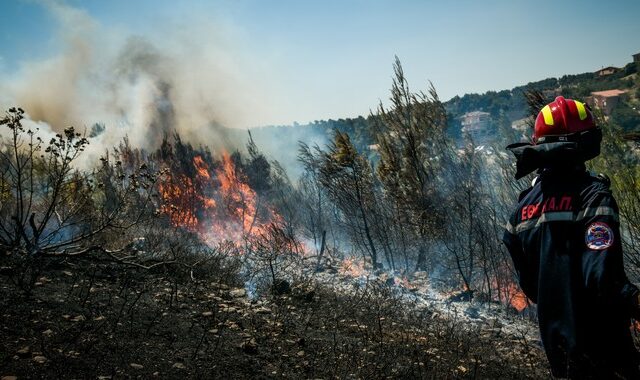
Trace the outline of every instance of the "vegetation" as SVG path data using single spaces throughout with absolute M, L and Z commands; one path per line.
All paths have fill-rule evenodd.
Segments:
M 381 378 L 537 378 L 549 376 L 539 342 L 522 331 L 502 328 L 498 315 L 525 329 L 532 326 L 523 316 L 535 320 L 535 311 L 518 288 L 508 255 L 500 242 L 503 226 L 519 193 L 528 183 L 513 180 L 513 163 L 501 147 L 517 138 L 510 124 L 513 117 L 531 117 L 548 100 L 545 91 L 560 86 L 578 91 L 603 85 L 597 77 L 569 76 L 528 85 L 540 91 L 517 89 L 440 101 L 433 86 L 425 92 L 411 92 L 400 62 L 396 59 L 389 107 L 381 104 L 369 118 L 333 121 L 331 132 L 322 121 L 305 128 L 318 141 L 300 144 L 295 153 L 300 175 L 291 180 L 281 164 L 260 151 L 261 131 L 250 133 L 246 152 L 216 152 L 184 142 L 178 134 L 167 136 L 155 151 L 135 148 L 126 140 L 109 151 L 93 169 L 78 165 L 89 140 L 70 127 L 47 142 L 25 126 L 24 111 L 11 108 L 0 122 L 3 138 L 0 152 L 0 294 L 1 326 L 0 374 L 24 377 L 139 377 Z M 605 135 L 602 154 L 591 166 L 610 173 L 623 220 L 627 264 L 634 279 L 640 274 L 639 248 L 640 218 L 638 152 L 633 142 L 623 139 L 622 116 L 615 114 L 601 122 Z M 496 139 L 480 146 L 467 136 L 451 135 L 452 117 L 479 107 L 496 116 Z M 469 310 L 486 306 L 489 316 L 474 316 L 474 324 L 454 313 L 445 315 L 418 295 L 449 294 L 445 307 L 458 300 L 473 300 Z M 625 68 L 625 76 L 606 78 L 612 84 L 630 83 L 633 68 Z M 290 129 L 274 128 L 277 140 Z
M 276 164 L 268 162 L 250 139 L 247 157 L 237 153 L 219 161 L 205 148 L 196 148 L 175 136 L 166 139 L 155 153 L 132 148 L 126 140 L 104 157 L 96 170 L 80 170 L 72 166 L 88 142 L 69 129 L 41 150 L 36 133 L 23 128 L 22 110 L 11 109 L 2 123 L 11 131 L 2 152 L 6 164 L 3 179 L 3 252 L 0 258 L 0 287 L 3 341 L 0 357 L 1 374 L 25 377 L 150 377 L 323 377 L 428 377 L 532 378 L 547 375 L 540 350 L 524 336 L 512 336 L 505 341 L 496 325 L 460 327 L 459 322 L 426 309 L 386 281 L 376 280 L 352 287 L 334 287 L 317 282 L 313 271 L 297 271 L 303 258 L 298 233 L 322 231 L 320 253 L 311 259 L 314 268 L 334 273 L 341 246 L 325 240 L 328 228 L 341 244 L 351 240 L 376 263 L 374 250 L 386 241 L 398 244 L 379 223 L 391 220 L 377 178 L 367 159 L 357 153 L 347 134 L 337 133 L 328 150 L 301 148 L 309 177 L 295 189 Z M 224 213 L 231 224 L 239 209 L 253 217 L 250 227 L 256 231 L 235 242 L 205 243 L 201 228 L 207 213 Z M 274 204 L 287 220 L 261 224 L 265 212 L 256 204 Z M 394 267 L 394 247 L 382 247 L 388 267 Z M 52 219 L 38 236 L 38 226 L 51 209 Z M 19 204 L 30 205 L 27 222 L 23 224 Z M 220 195 L 231 176 L 237 181 L 233 190 Z M 214 212 L 207 196 L 227 204 Z M 255 204 L 233 197 L 242 191 L 244 196 L 256 195 Z M 343 236 L 334 222 L 353 223 Z M 290 203 L 322 206 L 319 210 L 294 208 Z M 217 172 L 218 182 L 204 181 Z M 241 185 L 252 184 L 255 195 Z M 173 185 L 179 182 L 182 199 Z M 257 205 L 250 214 L 247 206 Z
M 500 125 L 526 118 L 529 114 L 526 93 L 533 91 L 541 92 L 547 100 L 551 100 L 557 95 L 584 100 L 593 92 L 614 89 L 628 90 L 628 94 L 624 96 L 618 110 L 612 116 L 613 122 L 628 132 L 640 132 L 640 75 L 638 75 L 638 64 L 631 62 L 614 74 L 606 76 L 599 76 L 593 72 L 565 75 L 559 78 L 549 78 L 513 88 L 509 90 L 491 91 L 481 94 L 466 94 L 462 96 L 455 96 L 451 99 L 442 103 L 447 112 L 447 132 L 449 136 L 459 142 L 464 139 L 460 131 L 460 122 L 459 117 L 466 113 L 479 110 L 490 113 L 493 122 L 491 126 L 493 138 L 499 138 Z M 301 140 L 311 144 L 318 143 L 322 144 L 330 140 L 334 130 L 347 133 L 357 150 L 371 159 L 376 160 L 376 152 L 369 147 L 377 142 L 376 127 L 379 122 L 379 114 L 372 114 L 367 117 L 349 118 L 336 120 L 316 121 L 305 125 L 281 126 L 262 127 L 253 130 L 254 135 L 262 139 L 268 139 L 275 136 L 274 141 Z M 291 157 L 293 152 L 286 143 L 272 150 L 284 162 L 294 161 Z

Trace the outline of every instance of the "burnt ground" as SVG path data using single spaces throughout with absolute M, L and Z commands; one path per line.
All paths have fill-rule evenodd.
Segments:
M 15 258 L 0 257 L 0 375 L 21 378 L 257 378 L 364 379 L 387 378 L 433 379 L 448 378 L 520 379 L 549 377 L 543 352 L 524 338 L 506 335 L 496 326 L 470 327 L 428 311 L 418 311 L 385 284 L 371 283 L 350 294 L 341 294 L 303 279 L 296 281 L 282 295 L 267 294 L 250 301 L 235 274 L 236 268 L 217 264 L 193 273 L 168 265 L 149 270 L 94 260 L 48 260 L 31 288 L 17 285 L 23 267 Z

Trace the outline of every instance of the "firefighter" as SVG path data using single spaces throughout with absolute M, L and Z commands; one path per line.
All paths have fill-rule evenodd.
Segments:
M 592 176 L 586 171 L 585 162 L 599 155 L 602 135 L 589 108 L 584 103 L 559 96 L 540 111 L 536 118 L 533 143 L 518 143 L 506 147 L 515 155 L 517 162 L 516 178 L 520 179 L 536 170 L 538 174 L 529 188 L 520 194 L 518 205 L 508 222 L 503 240 L 512 258 L 522 289 L 530 300 L 537 304 L 538 316 L 541 339 L 554 376 L 573 378 L 627 378 L 640 379 L 639 360 L 630 330 L 631 318 L 639 315 L 639 289 L 629 281 L 624 271 L 618 210 L 616 202 L 609 188 L 610 183 L 606 175 Z

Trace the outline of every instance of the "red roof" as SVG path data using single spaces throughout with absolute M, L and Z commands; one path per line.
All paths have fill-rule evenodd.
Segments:
M 628 91 L 622 90 L 615 89 L 611 90 L 608 90 L 595 92 L 591 92 L 591 95 L 595 96 L 606 97 L 614 97 L 618 96 L 627 92 Z
M 596 71 L 596 73 L 606 71 L 617 71 L 621 69 L 616 67 L 610 66 L 606 67 L 604 67 Z

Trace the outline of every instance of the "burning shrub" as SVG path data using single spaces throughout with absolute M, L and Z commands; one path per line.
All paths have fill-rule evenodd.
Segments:
M 270 204 L 267 198 L 270 187 L 270 167 L 263 156 L 257 153 L 256 148 L 250 149 L 250 159 L 247 163 L 239 153 L 222 152 L 219 160 L 214 159 L 209 151 L 204 148 L 195 149 L 189 144 L 183 143 L 179 136 L 175 135 L 172 142 L 165 138 L 161 148 L 153 154 L 136 154 L 131 150 L 130 156 L 146 156 L 163 170 L 163 175 L 158 182 L 158 211 L 167 218 L 171 226 L 184 229 L 196 233 L 204 240 L 214 245 L 223 241 L 230 241 L 240 243 L 266 232 L 270 224 L 282 224 L 282 218 Z M 136 166 L 135 160 L 131 165 Z

